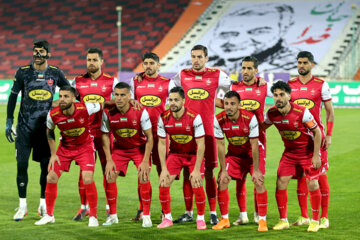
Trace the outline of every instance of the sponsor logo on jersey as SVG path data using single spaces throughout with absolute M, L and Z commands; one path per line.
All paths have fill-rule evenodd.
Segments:
M 301 99 L 296 99 L 294 102 L 295 104 L 306 107 L 307 109 L 311 109 L 313 108 L 315 104 L 312 100 L 303 98 L 299 98 Z
M 282 130 L 284 131 L 280 131 L 281 136 L 287 140 L 291 140 L 289 141 L 295 140 L 300 137 L 301 133 L 300 131 L 286 130 Z
M 137 129 L 123 128 L 116 130 L 116 134 L 122 138 L 130 138 L 137 134 Z
M 90 86 L 81 86 L 78 88 L 88 88 Z
M 82 135 L 85 131 L 85 127 L 80 127 L 82 128 L 76 128 L 70 129 L 63 131 L 63 135 L 64 134 L 68 136 L 74 137 L 78 137 Z
M 204 100 L 208 98 L 209 96 L 209 92 L 204 89 L 200 88 L 192 88 L 187 91 L 187 95 L 190 99 L 195 100 Z
M 111 123 L 118 123 L 120 121 L 116 120 L 115 121 L 111 121 Z
M 171 135 L 171 139 L 180 144 L 186 144 L 190 142 L 193 138 L 194 137 L 190 135 L 176 134 L 175 135 Z
M 82 125 L 85 121 L 85 119 L 84 118 L 80 118 L 79 121 Z
M 103 103 L 105 100 L 103 96 L 96 94 L 88 94 L 83 97 L 83 101 L 86 103 Z
M 241 109 L 249 110 L 250 111 L 254 111 L 260 108 L 260 104 L 257 100 L 249 99 L 244 99 L 246 100 L 241 100 L 240 105 Z
M 49 86 L 52 86 L 54 82 L 54 80 L 50 79 L 47 81 Z
M 245 144 L 248 140 L 248 137 L 240 136 L 235 136 L 233 137 L 229 137 L 228 140 L 230 144 L 238 146 Z
M 175 127 L 182 127 L 182 123 L 181 122 L 179 123 L 175 123 Z
M 273 123 L 277 124 L 281 124 L 281 121 L 273 121 Z
M 152 107 L 159 106 L 162 102 L 161 98 L 157 97 L 159 96 L 151 95 L 145 95 L 143 96 L 139 99 L 141 104 L 148 107 Z
M 165 127 L 173 127 L 173 125 L 165 125 Z
M 49 91 L 41 89 L 35 89 L 37 90 L 33 90 L 29 92 L 29 97 L 35 100 L 42 101 L 48 100 L 48 99 L 52 97 L 52 95 Z
M 192 80 L 192 78 L 184 78 L 184 80 Z

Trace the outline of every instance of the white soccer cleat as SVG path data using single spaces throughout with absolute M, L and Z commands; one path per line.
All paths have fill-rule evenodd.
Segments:
M 329 221 L 326 217 L 322 217 L 320 220 L 320 223 L 319 228 L 329 228 Z
M 142 227 L 148 228 L 146 227 L 152 227 L 152 222 L 150 216 L 150 215 L 145 216 L 144 214 L 143 217 Z
M 89 218 L 89 221 L 88 226 L 91 227 L 98 227 L 99 226 L 98 219 L 96 217 L 92 216 Z
M 247 216 L 239 216 L 239 217 L 234 223 L 233 221 L 233 225 L 241 225 L 246 224 L 250 221 L 249 220 Z
M 15 221 L 19 221 L 23 220 L 23 218 L 27 215 L 28 211 L 27 212 L 27 207 L 22 207 L 20 208 L 14 209 L 17 210 L 17 211 L 13 218 Z
M 38 208 L 38 215 L 42 217 L 45 216 L 46 212 L 46 205 L 40 204 Z
M 111 216 L 107 217 L 106 221 L 101 225 L 105 226 L 109 226 L 115 224 L 119 223 L 118 222 L 118 218 L 117 214 L 112 214 L 114 215 L 109 215 Z
M 48 223 L 55 223 L 55 219 L 54 216 L 50 216 L 46 214 L 38 221 L 34 223 L 36 224 L 34 225 L 44 225 Z

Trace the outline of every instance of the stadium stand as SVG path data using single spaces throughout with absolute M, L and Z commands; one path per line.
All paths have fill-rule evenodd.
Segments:
M 99 47 L 103 49 L 105 62 L 105 71 L 113 75 L 117 72 L 117 60 L 118 56 L 117 45 L 117 29 L 116 25 L 117 17 L 116 6 L 122 6 L 122 71 L 132 71 L 141 60 L 140 56 L 143 52 L 152 50 L 161 40 L 173 25 L 191 0 L 144 0 L 122 1 L 100 0 L 57 0 L 53 1 L 37 0 L 24 1 L 20 0 L 2 0 L 0 4 L 1 23 L 0 28 L 0 56 L 3 60 L 0 64 L 0 79 L 11 79 L 19 66 L 28 64 L 31 60 L 29 51 L 34 39 L 46 39 L 50 42 L 53 54 L 50 64 L 60 66 L 69 78 L 84 72 L 85 54 L 88 47 Z

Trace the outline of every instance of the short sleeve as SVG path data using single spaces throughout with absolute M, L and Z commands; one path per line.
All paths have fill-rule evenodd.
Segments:
M 102 132 L 107 133 L 111 132 L 110 131 L 110 124 L 107 116 L 105 112 L 105 110 L 102 115 L 102 123 L 100 128 Z
M 168 89 L 168 93 L 170 93 L 170 90 L 175 87 L 176 87 L 175 82 L 172 80 L 169 81 Z
M 216 118 L 215 116 L 214 121 L 214 134 L 215 138 L 220 139 L 224 139 L 224 135 L 222 130 L 219 124 L 217 119 Z
M 315 121 L 313 116 L 307 108 L 306 108 L 304 112 L 304 113 L 303 117 L 302 122 L 306 128 L 311 129 L 313 129 L 317 127 L 317 125 L 316 121 Z
M 53 130 L 55 129 L 55 125 L 50 115 L 50 110 L 47 115 L 46 125 L 48 129 Z
M 129 86 L 130 84 L 130 88 L 131 98 L 134 99 L 135 99 L 135 88 L 134 83 L 134 79 L 133 77 L 130 81 Z
M 99 103 L 85 103 L 87 110 L 89 115 L 91 115 L 95 113 L 100 111 L 101 109 L 101 104 Z
M 181 86 L 181 71 L 180 71 L 171 79 L 175 85 L 176 86 Z
M 164 124 L 162 120 L 161 115 L 160 115 L 158 119 L 157 130 L 157 135 L 160 137 L 165 138 L 166 136 L 166 132 Z
M 268 125 L 272 125 L 273 124 L 271 120 L 269 119 L 268 112 L 270 111 L 267 111 L 264 118 L 264 123 Z
M 330 101 L 332 99 L 331 94 L 330 88 L 327 82 L 324 82 L 322 86 L 321 94 L 321 98 L 323 102 Z
M 220 71 L 219 78 L 219 87 L 222 87 L 228 89 L 230 88 L 232 83 L 232 79 L 225 73 L 224 72 L 219 70 Z
M 194 131 L 195 132 L 194 137 L 197 138 L 204 136 L 205 134 L 202 118 L 201 120 L 201 117 L 199 113 L 195 118 L 193 123 Z
M 71 83 L 71 86 L 76 89 L 76 79 L 75 77 Z
M 113 91 L 115 87 L 120 81 L 121 80 L 115 77 L 113 79 L 113 84 L 112 89 Z
M 259 128 L 257 119 L 255 115 L 254 115 L 251 120 L 249 126 L 249 138 L 257 138 L 259 135 Z
M 271 89 L 272 85 L 269 83 L 267 83 L 267 97 L 273 97 L 273 95 L 271 91 Z
M 142 130 L 145 130 L 143 131 L 150 129 L 152 127 L 148 112 L 144 109 L 143 111 L 140 119 Z

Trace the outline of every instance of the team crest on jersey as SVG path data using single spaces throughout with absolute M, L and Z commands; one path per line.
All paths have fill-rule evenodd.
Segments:
M 296 99 L 294 102 L 295 104 L 306 107 L 307 109 L 311 109 L 313 108 L 315 104 L 312 100 L 304 98 L 299 98 L 301 99 Z
M 261 95 L 261 91 L 258 89 L 254 92 L 258 95 L 256 96 L 260 96 Z
M 208 86 L 211 85 L 212 82 L 210 78 L 209 77 L 206 81 L 206 83 Z
M 187 125 L 186 127 L 186 131 L 190 131 L 191 129 L 190 125 Z
M 118 129 L 115 131 L 117 135 L 121 137 L 122 138 L 130 138 L 137 134 L 137 129 L 123 128 L 120 129 Z
M 85 121 L 85 119 L 84 118 L 80 118 L 79 121 L 82 125 Z
M 103 85 L 102 88 L 102 92 L 106 92 L 106 88 L 107 89 L 105 85 Z
M 244 99 L 246 100 L 241 100 L 240 105 L 241 109 L 249 110 L 250 111 L 254 111 L 260 108 L 260 104 L 257 100 L 249 99 Z
M 49 91 L 41 89 L 35 89 L 37 90 L 33 90 L 29 92 L 29 97 L 35 100 L 42 101 L 48 100 L 52 95 Z
M 50 79 L 47 81 L 49 86 L 52 86 L 54 82 L 54 80 Z
M 132 123 L 135 127 L 137 124 L 137 120 L 132 120 Z
M 163 87 L 160 85 L 158 89 L 159 92 L 162 92 L 163 91 Z
M 238 146 L 245 144 L 248 140 L 248 137 L 240 136 L 235 136 L 233 137 L 229 137 L 228 140 L 230 144 Z
M 63 131 L 63 135 L 64 134 L 68 136 L 74 137 L 78 137 L 82 135 L 85 131 L 85 127 L 81 127 L 83 128 L 76 128 L 70 129 Z
M 311 95 L 315 95 L 316 92 L 315 89 L 312 89 L 311 91 Z
M 186 144 L 190 142 L 193 138 L 194 137 L 190 135 L 176 134 L 175 135 L 171 135 L 171 139 L 180 144 Z
M 187 91 L 187 95 L 190 99 L 195 100 L 204 100 L 208 98 L 209 96 L 209 92 L 204 89 L 200 88 L 192 88 Z
M 280 131 L 280 135 L 287 140 L 291 140 L 289 141 L 295 140 L 300 137 L 301 133 L 300 131 L 286 130 L 282 130 L 284 131 Z
M 244 125 L 243 130 L 247 135 L 249 132 L 249 128 L 245 126 Z
M 294 123 L 294 127 L 297 128 L 299 127 L 299 121 L 295 121 Z

